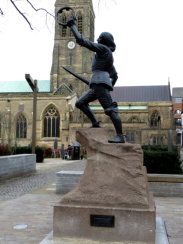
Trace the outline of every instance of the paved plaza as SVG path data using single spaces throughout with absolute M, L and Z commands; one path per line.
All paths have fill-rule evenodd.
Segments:
M 85 161 L 66 161 L 59 159 L 47 159 L 42 163 L 37 164 L 37 172 L 27 176 L 4 181 L 0 183 L 0 244 L 37 244 L 45 238 L 52 229 L 53 219 L 53 205 L 58 202 L 61 196 L 55 193 L 56 183 L 56 172 L 63 170 L 83 170 L 85 166 Z M 170 244 L 183 244 L 183 198 L 167 198 L 155 197 L 157 215 L 163 218 L 165 222 L 169 238 Z

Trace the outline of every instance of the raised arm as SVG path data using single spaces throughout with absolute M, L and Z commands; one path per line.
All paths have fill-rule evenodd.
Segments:
M 85 39 L 78 31 L 75 23 L 71 18 L 70 20 L 68 20 L 67 24 L 70 28 L 73 34 L 76 39 L 76 42 L 80 45 L 87 48 L 92 51 L 94 52 L 101 53 L 101 54 L 106 52 L 107 50 L 105 49 L 107 49 L 105 45 L 97 43 L 95 43 Z

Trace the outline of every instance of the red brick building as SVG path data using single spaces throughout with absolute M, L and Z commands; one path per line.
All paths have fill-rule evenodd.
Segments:
M 174 119 L 174 123 L 176 128 L 177 136 L 177 144 L 181 144 L 179 145 L 183 146 L 183 87 L 179 87 L 177 88 L 173 88 L 172 97 L 173 107 Z

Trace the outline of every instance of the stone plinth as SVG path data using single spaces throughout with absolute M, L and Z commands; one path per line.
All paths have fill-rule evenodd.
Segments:
M 80 179 L 83 174 L 83 171 L 60 171 L 56 173 L 56 193 L 59 194 L 63 194 L 67 193 L 78 183 Z
M 81 129 L 76 132 L 76 140 L 87 148 L 88 156 L 87 163 L 84 174 L 76 187 L 62 198 L 60 202 L 54 208 L 54 240 L 65 237 L 76 238 L 83 238 L 102 241 L 136 241 L 155 244 L 155 210 L 151 194 L 149 194 L 148 187 L 146 170 L 143 166 L 143 153 L 140 145 L 132 144 L 111 144 L 106 141 L 114 135 L 114 131 L 110 129 L 97 129 Z M 99 218 L 99 226 L 91 226 L 91 215 L 95 215 L 95 218 Z M 114 217 L 114 226 L 107 228 L 108 216 Z
M 1 156 L 0 159 L 0 180 L 9 179 L 15 177 L 20 176 L 31 173 L 36 171 L 36 155 L 34 154 L 18 154 L 20 155 L 15 155 Z

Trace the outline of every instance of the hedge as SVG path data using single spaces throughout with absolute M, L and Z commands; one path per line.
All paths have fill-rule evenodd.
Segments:
M 0 144 L 0 156 L 4 156 L 11 155 L 11 151 L 9 150 L 8 146 L 3 146 L 5 145 Z
M 14 155 L 17 154 L 31 154 L 32 152 L 32 148 L 28 146 L 23 146 L 25 147 L 16 147 L 12 148 L 12 151 Z M 39 146 L 36 146 L 35 149 L 36 158 L 36 162 L 43 162 L 44 158 L 44 148 Z
M 168 146 L 151 146 L 151 151 L 147 151 L 148 146 L 142 146 L 142 148 L 144 152 L 144 166 L 146 166 L 148 174 L 149 173 L 169 174 L 181 174 L 182 172 L 181 166 L 181 162 L 179 158 L 179 154 L 178 149 L 177 147 L 173 147 L 173 152 L 168 152 Z

